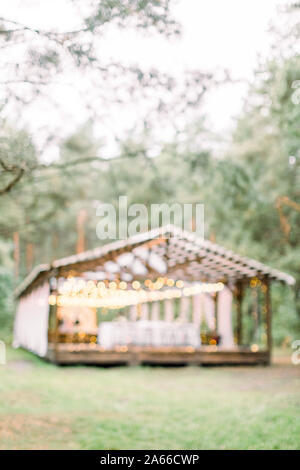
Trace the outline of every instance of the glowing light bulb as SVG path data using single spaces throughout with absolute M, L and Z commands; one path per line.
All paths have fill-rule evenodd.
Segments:
M 134 281 L 132 284 L 133 289 L 137 290 L 138 289 L 140 288 L 140 282 L 138 281 Z
M 56 296 L 54 295 L 50 295 L 49 298 L 49 305 L 55 305 L 56 303 Z
M 176 287 L 178 288 L 182 288 L 184 286 L 184 282 L 182 280 L 178 280 L 177 282 L 176 280 Z

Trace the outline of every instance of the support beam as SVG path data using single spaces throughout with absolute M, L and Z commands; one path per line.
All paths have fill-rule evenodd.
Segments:
M 236 328 L 237 336 L 237 343 L 238 345 L 242 345 L 243 338 L 242 321 L 242 302 L 244 294 L 244 286 L 242 282 L 238 282 L 237 285 L 237 330 Z
M 265 296 L 266 308 L 266 313 L 267 341 L 267 349 L 270 357 L 271 354 L 272 344 L 272 318 L 271 301 L 271 297 L 270 288 L 271 288 L 269 279 L 267 279 L 265 284 L 266 286 Z
M 219 302 L 219 292 L 215 292 L 213 295 L 214 304 L 215 308 L 215 331 L 218 335 L 219 327 L 219 310 L 218 306 Z
M 58 357 L 59 336 L 59 327 L 58 308 L 56 304 L 54 307 L 55 322 L 54 331 L 54 349 L 53 347 L 54 353 L 54 362 L 56 362 Z
M 53 342 L 53 359 L 56 363 L 58 359 L 59 341 L 59 327 L 58 308 L 57 304 L 53 305 L 48 305 L 48 348 L 49 346 L 49 328 L 51 332 L 51 342 Z M 49 294 L 57 297 L 58 293 L 58 280 L 57 273 L 53 273 L 53 276 L 49 280 Z M 51 317 L 51 323 L 49 322 Z

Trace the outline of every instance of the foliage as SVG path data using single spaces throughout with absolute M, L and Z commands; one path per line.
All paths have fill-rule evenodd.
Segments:
M 13 283 L 12 276 L 11 272 L 4 269 L 5 268 L 0 268 L 0 331 L 1 333 L 0 340 L 5 341 L 10 341 L 11 337 L 12 329 L 13 318 L 14 308 L 12 296 L 13 287 Z
M 154 127 L 158 117 L 170 126 L 176 115 L 181 117 L 186 116 L 189 109 L 198 108 L 208 88 L 215 82 L 226 80 L 226 75 L 215 78 L 212 74 L 196 70 L 190 70 L 177 79 L 171 75 L 152 68 L 143 70 L 135 64 L 128 64 L 107 58 L 103 52 L 103 38 L 109 30 L 133 29 L 145 34 L 176 37 L 180 32 L 180 26 L 172 17 L 169 0 L 82 0 L 76 3 L 62 0 L 64 8 L 69 8 L 72 28 L 41 27 L 32 20 L 24 24 L 12 18 L 0 18 L 0 46 L 2 53 L 0 61 L 2 68 L 6 70 L 5 79 L 0 81 L 0 117 L 12 116 L 19 126 L 20 117 L 28 110 L 33 113 L 36 102 L 40 108 L 46 106 L 47 111 L 59 109 L 62 114 L 61 95 L 62 91 L 71 89 L 80 101 L 86 115 L 95 121 L 102 122 L 106 114 L 113 115 L 114 106 L 129 106 L 134 100 L 135 106 L 145 110 L 140 118 L 134 121 L 133 126 Z M 35 157 L 37 161 L 34 166 L 28 164 L 26 157 L 27 149 L 24 142 L 24 149 L 16 154 L 12 166 L 8 150 L 0 140 L 0 165 L 2 172 L 1 177 L 5 184 L 0 185 L 0 196 L 8 192 L 27 175 L 37 178 L 41 169 L 45 170 L 45 165 L 42 165 L 44 153 L 52 145 L 61 145 L 60 132 L 48 125 L 34 136 L 38 143 Z M 114 131 L 112 137 L 117 143 L 120 137 Z M 168 117 L 172 110 L 172 120 Z M 97 157 L 94 153 L 89 157 Z

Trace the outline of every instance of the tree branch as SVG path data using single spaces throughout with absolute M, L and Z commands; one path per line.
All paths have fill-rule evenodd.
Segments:
M 23 168 L 20 168 L 18 172 L 14 178 L 3 188 L 0 189 L 0 195 L 6 194 L 11 191 L 11 190 L 19 181 L 22 177 L 24 175 L 25 171 Z

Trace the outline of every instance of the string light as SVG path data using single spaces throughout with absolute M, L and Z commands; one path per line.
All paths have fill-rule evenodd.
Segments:
M 251 279 L 250 283 L 250 287 L 253 288 L 258 287 L 256 286 L 261 286 L 262 284 L 262 282 L 256 277 L 255 277 Z
M 74 278 L 68 280 L 60 287 L 58 296 L 52 295 L 49 296 L 49 304 L 61 307 L 68 306 L 84 306 L 96 308 L 117 309 L 127 306 L 167 299 L 173 299 L 192 296 L 202 293 L 212 293 L 221 291 L 224 287 L 223 282 L 213 283 L 199 283 L 186 286 L 182 280 L 175 281 L 165 278 L 159 278 L 154 283 L 148 279 L 147 286 L 149 290 L 142 289 L 140 282 L 136 280 L 132 282 L 131 289 L 124 280 L 118 284 L 113 280 L 106 286 L 104 282 L 100 282 L 96 285 L 92 280 L 86 283 L 82 279 L 76 282 Z M 176 287 L 161 289 L 166 286 L 174 285 L 174 282 Z

